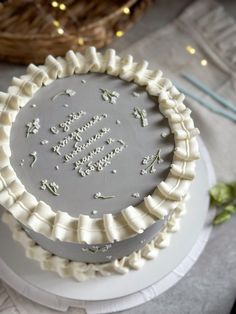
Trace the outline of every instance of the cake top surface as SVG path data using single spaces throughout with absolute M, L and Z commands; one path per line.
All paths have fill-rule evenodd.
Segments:
M 194 162 L 199 156 L 196 138 L 198 131 L 194 126 L 189 110 L 183 103 L 183 95 L 177 91 L 169 80 L 162 77 L 162 72 L 149 70 L 145 61 L 136 64 L 131 56 L 121 58 L 115 54 L 115 50 L 108 50 L 103 55 L 90 48 L 84 56 L 78 53 L 68 52 L 65 59 L 49 56 L 43 66 L 30 65 L 27 70 L 27 74 L 19 78 L 13 78 L 13 86 L 9 87 L 8 94 L 0 93 L 1 115 L 1 181 L 3 186 L 0 201 L 20 222 L 49 237 L 72 242 L 97 243 L 119 241 L 143 231 L 157 220 L 165 218 L 186 196 L 189 185 L 194 176 Z
M 151 98 L 144 89 L 133 83 L 129 83 L 105 74 L 90 73 L 81 75 L 75 75 L 55 81 L 51 84 L 40 89 L 20 111 L 12 127 L 10 140 L 11 156 L 10 161 L 17 175 L 28 192 L 32 193 L 36 198 L 50 205 L 53 209 L 63 211 L 75 217 L 81 214 L 100 217 L 108 213 L 116 214 L 130 205 L 135 206 L 139 204 L 145 196 L 152 194 L 158 184 L 166 178 L 173 156 L 174 141 L 167 122 L 159 111 L 155 99 Z M 103 98 L 104 90 L 119 93 L 114 104 Z M 39 128 L 36 133 L 28 133 L 28 125 L 39 118 Z M 49 185 L 54 181 L 59 189 L 51 190 Z M 71 96 L 63 94 L 66 89 L 75 92 Z M 145 117 L 139 117 L 138 110 L 144 111 Z M 88 142 L 92 137 L 94 142 Z M 104 157 L 108 158 L 102 163 Z M 87 125 L 87 129 L 82 128 Z

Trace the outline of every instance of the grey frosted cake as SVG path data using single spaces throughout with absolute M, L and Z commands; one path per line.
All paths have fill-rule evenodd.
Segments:
M 131 269 L 139 269 L 147 260 L 155 257 L 159 249 L 168 246 L 171 233 L 178 230 L 180 218 L 184 211 L 190 185 L 195 175 L 195 160 L 199 158 L 198 146 L 196 137 L 199 132 L 190 116 L 191 112 L 183 103 L 184 97 L 173 85 L 170 80 L 163 78 L 161 71 L 150 70 L 146 61 L 134 62 L 132 56 L 120 57 L 111 49 L 102 54 L 92 47 L 86 51 L 85 55 L 69 51 L 64 58 L 48 56 L 43 66 L 29 65 L 26 75 L 14 79 L 7 93 L 0 93 L 0 142 L 0 203 L 6 210 L 2 217 L 12 230 L 14 238 L 22 244 L 28 257 L 39 261 L 43 269 L 55 271 L 62 277 L 69 276 L 79 280 L 89 279 L 98 275 L 109 275 L 115 273 L 126 273 Z

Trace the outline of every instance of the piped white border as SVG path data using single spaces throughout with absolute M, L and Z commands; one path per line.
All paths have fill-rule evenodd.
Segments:
M 8 93 L 0 93 L 0 203 L 19 221 L 25 225 L 51 239 L 58 239 L 62 241 L 93 244 L 104 243 L 124 240 L 136 234 L 141 233 L 157 220 L 162 218 L 178 206 L 184 199 L 189 189 L 191 182 L 195 175 L 195 160 L 199 158 L 199 152 L 196 137 L 199 133 L 190 116 L 191 111 L 183 104 L 184 96 L 173 85 L 170 80 L 162 77 L 162 72 L 148 69 L 148 61 L 143 61 L 136 63 L 131 55 L 124 57 L 117 56 L 115 50 L 109 49 L 104 54 L 98 53 L 93 46 L 86 50 L 85 55 L 71 51 L 67 52 L 65 58 L 48 56 L 43 66 L 37 66 L 30 64 L 27 69 L 27 73 L 19 78 L 13 78 L 12 85 L 8 89 Z M 11 127 L 21 107 L 25 105 L 42 86 L 52 83 L 56 79 L 79 73 L 87 73 L 92 72 L 106 73 L 110 75 L 117 76 L 126 81 L 133 81 L 139 85 L 145 86 L 148 93 L 156 98 L 161 112 L 168 120 L 171 130 L 174 135 L 175 147 L 173 162 L 167 179 L 159 184 L 153 194 L 145 197 L 143 202 L 137 207 L 129 206 L 116 215 L 106 214 L 101 218 L 92 218 L 87 215 L 81 215 L 77 218 L 71 216 L 67 213 L 59 211 L 55 212 L 49 205 L 36 199 L 32 194 L 28 193 L 23 185 L 17 177 L 10 163 L 10 133 Z
M 4 212 L 2 216 L 2 220 L 11 230 L 13 239 L 19 242 L 25 250 L 25 256 L 38 262 L 39 262 L 41 269 L 44 270 L 56 272 L 61 278 L 69 277 L 79 281 L 83 281 L 92 279 L 98 276 L 108 276 L 116 274 L 125 274 L 132 270 L 137 270 L 143 267 L 143 266 L 147 260 L 151 260 L 157 257 L 159 250 L 168 247 L 170 243 L 171 234 L 179 230 L 181 217 L 186 212 L 185 205 L 183 204 L 171 214 L 165 226 L 152 241 L 148 243 L 141 249 L 126 256 L 121 259 L 117 259 L 111 262 L 100 264 L 89 264 L 81 262 L 76 262 L 56 256 L 42 248 L 29 237 L 25 231 L 9 212 Z

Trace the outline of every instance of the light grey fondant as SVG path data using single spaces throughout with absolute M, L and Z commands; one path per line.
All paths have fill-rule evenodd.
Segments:
M 66 211 L 71 215 L 77 217 L 81 214 L 86 214 L 97 218 L 107 213 L 115 214 L 130 205 L 136 205 L 155 189 L 158 183 L 165 179 L 172 159 L 174 142 L 167 123 L 158 109 L 157 99 L 151 97 L 140 87 L 133 83 L 128 83 L 116 78 L 107 75 L 90 73 L 85 75 L 76 75 L 63 79 L 59 79 L 51 84 L 39 90 L 28 104 L 19 113 L 12 129 L 10 143 L 12 152 L 11 163 L 17 175 L 28 191 L 41 200 L 49 204 L 54 210 Z M 102 245 L 92 245 L 55 241 L 49 239 L 37 233 L 25 226 L 22 226 L 36 243 L 53 254 L 75 261 L 91 263 L 102 263 L 126 256 L 138 250 L 153 239 L 163 226 L 165 221 L 161 220 L 151 226 L 142 233 L 123 241 Z M 71 132 L 82 126 L 94 116 L 106 113 L 106 117 L 81 134 L 83 140 L 77 144 L 82 145 L 90 137 L 96 134 L 103 128 L 109 128 L 110 132 L 65 164 L 63 156 L 73 151 L 74 140 L 60 150 L 61 156 L 52 151 L 52 147 Z M 73 163 L 85 156 L 96 147 L 104 146 L 104 150 L 92 159 L 93 163 L 116 147 L 121 146 L 123 140 L 127 146 L 111 160 L 111 164 L 106 167 L 100 172 L 96 171 L 83 178 L 74 168 Z M 148 173 L 141 176 L 140 171 L 146 167 L 142 162 L 143 158 L 149 155 L 155 155 L 160 148 L 163 162 L 155 165 L 156 173 Z M 82 111 L 87 113 L 79 119 L 74 121 L 70 126 L 70 130 L 66 133 L 59 127 L 59 123 L 66 121 L 70 113 Z M 47 190 L 40 190 L 40 182 L 45 179 L 57 183 L 59 196 L 55 196 Z M 100 88 L 118 92 L 119 96 L 115 105 L 103 100 Z M 134 106 L 147 111 L 148 126 L 142 127 L 140 119 L 136 119 L 133 114 Z M 26 124 L 37 118 L 40 120 L 40 128 L 36 134 L 31 134 L 26 138 Z M 66 90 L 70 89 L 76 92 L 74 96 L 60 95 L 53 100 L 54 96 Z M 94 195 L 99 191 L 105 196 L 109 195 L 116 196 L 110 199 L 95 199 Z M 31 152 L 37 152 L 37 160 L 33 167 L 29 167 L 32 161 Z M 49 129 L 55 125 L 60 131 L 54 135 Z M 122 141 L 109 144 L 105 142 L 110 138 Z M 132 195 L 139 192 L 140 197 L 135 199 Z M 140 93 L 139 98 L 133 95 L 134 91 Z M 42 140 L 48 140 L 47 144 L 41 145 Z M 163 132 L 170 134 L 163 139 Z M 23 158 L 25 162 L 23 166 L 19 164 Z M 85 79 L 86 83 L 80 81 Z
M 30 193 L 51 206 L 54 210 L 66 211 L 71 215 L 77 217 L 81 214 L 90 215 L 93 210 L 98 211 L 94 217 L 100 217 L 107 213 L 116 213 L 130 205 L 136 205 L 155 189 L 156 185 L 166 177 L 172 159 L 173 143 L 172 134 L 164 138 L 160 135 L 164 132 L 169 133 L 168 123 L 158 110 L 157 100 L 148 96 L 144 90 L 133 83 L 128 83 L 121 80 L 107 75 L 90 73 L 85 75 L 76 75 L 66 78 L 57 80 L 48 86 L 41 88 L 32 99 L 19 113 L 13 125 L 10 141 L 12 154 L 11 163 L 17 175 Z M 61 156 L 52 151 L 52 146 L 71 132 L 90 120 L 93 115 L 106 113 L 108 117 L 96 124 L 86 132 L 82 134 L 83 139 L 82 144 L 91 136 L 95 134 L 104 127 L 110 128 L 110 132 L 101 139 L 67 163 L 63 163 L 63 155 L 70 152 L 73 148 L 74 142 L 70 142 L 65 148 L 61 149 Z M 107 166 L 102 172 L 95 172 L 88 176 L 82 178 L 74 169 L 73 162 L 87 155 L 89 151 L 104 144 L 105 148 L 101 154 L 95 156 L 94 161 L 98 160 L 115 147 L 120 146 L 117 142 L 109 145 L 104 142 L 110 137 L 122 140 L 129 146 L 112 159 L 111 165 Z M 158 172 L 152 174 L 140 175 L 140 171 L 146 166 L 141 164 L 142 160 L 145 156 L 155 154 L 157 149 L 161 149 L 161 156 L 165 162 L 155 166 Z M 53 134 L 49 129 L 66 120 L 68 115 L 73 112 L 78 112 L 82 110 L 88 113 L 72 124 L 69 132 L 63 132 L 61 128 L 59 134 Z M 59 196 L 54 196 L 48 190 L 40 190 L 40 182 L 44 178 L 59 185 Z M 100 88 L 116 91 L 120 94 L 116 104 L 112 104 L 102 99 Z M 133 108 L 136 106 L 146 110 L 149 124 L 146 128 L 141 126 L 141 121 L 133 116 Z M 34 120 L 36 118 L 40 119 L 40 128 L 37 134 L 31 134 L 26 139 L 26 124 Z M 53 102 L 51 98 L 66 89 L 72 89 L 77 93 L 73 96 L 60 95 Z M 94 194 L 98 192 L 107 195 L 114 195 L 114 198 L 105 200 L 95 199 Z M 37 161 L 31 169 L 32 156 L 28 154 L 37 151 Z M 141 95 L 137 97 L 132 96 L 134 91 L 138 91 Z M 140 194 L 140 198 L 135 198 L 131 195 L 136 192 Z M 50 143 L 43 145 L 39 143 L 46 139 Z M 25 160 L 24 165 L 20 166 L 21 159 Z M 82 79 L 86 80 L 86 84 L 82 83 Z M 60 166 L 57 171 L 55 166 Z M 115 175 L 111 170 L 116 170 Z M 36 107 L 31 106 L 36 103 Z M 63 106 L 68 103 L 68 107 Z M 117 124 L 118 119 L 121 123 Z

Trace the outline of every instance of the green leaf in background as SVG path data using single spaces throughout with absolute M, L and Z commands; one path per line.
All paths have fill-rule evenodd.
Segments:
M 225 206 L 224 210 L 229 213 L 232 214 L 236 213 L 236 204 L 231 204 L 226 206 Z
M 211 197 L 211 203 L 217 205 L 221 205 L 226 204 L 234 200 L 236 192 L 236 184 L 235 182 L 231 183 L 225 183 L 221 182 L 212 187 L 209 192 Z
M 227 183 L 222 182 L 218 183 L 209 190 L 210 197 L 212 205 L 216 205 L 217 210 L 218 208 L 218 213 L 215 218 L 213 222 L 214 226 L 222 223 L 230 219 L 232 215 L 232 214 L 236 213 L 236 180 L 235 182 Z
M 216 225 L 220 224 L 230 219 L 231 218 L 231 214 L 229 213 L 225 210 L 223 211 L 217 215 L 216 216 L 214 219 L 213 224 Z

